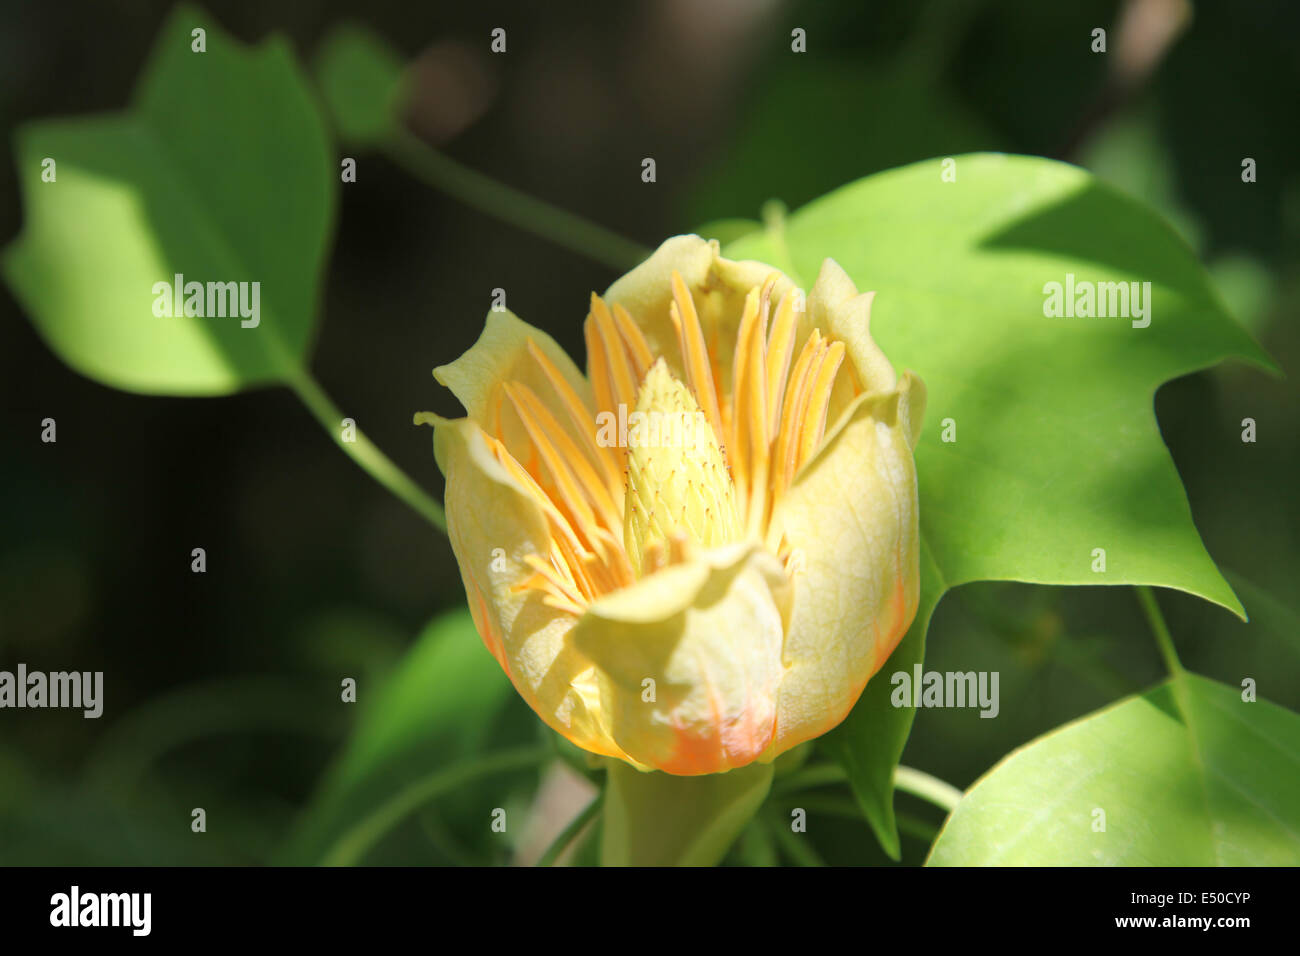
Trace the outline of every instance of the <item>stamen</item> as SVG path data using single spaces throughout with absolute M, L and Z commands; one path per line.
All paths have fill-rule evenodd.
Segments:
M 750 336 L 747 363 L 748 422 L 750 459 L 749 466 L 749 499 L 747 503 L 748 530 L 757 537 L 766 519 L 766 508 L 769 495 L 768 481 L 771 438 L 769 432 L 770 406 L 774 403 L 767 389 L 766 356 L 771 295 L 777 278 L 774 274 L 765 281 L 760 296 L 760 316 Z
M 504 388 L 531 439 L 537 447 L 556 481 L 567 496 L 575 496 L 583 503 L 594 506 L 604 526 L 610 528 L 621 527 L 621 516 L 607 487 L 574 442 L 530 389 L 521 383 L 507 383 Z
M 558 547 L 558 554 L 553 556 L 553 562 L 572 579 L 583 597 L 590 601 L 600 593 L 592 580 L 588 567 L 588 558 L 592 556 L 588 551 L 575 547 L 569 542 L 562 538 L 555 542 Z
M 778 498 L 792 481 L 796 463 L 795 458 L 798 446 L 798 430 L 806 404 L 808 381 L 821 350 L 821 334 L 815 328 L 801 351 L 789 380 L 774 456 L 777 465 L 773 479 L 773 499 Z
M 795 291 L 789 291 L 782 299 L 778 307 L 768 346 L 767 359 L 767 393 L 769 401 L 769 435 L 777 435 L 781 416 L 782 402 L 793 352 L 798 315 L 794 308 Z
M 844 342 L 834 341 L 827 347 L 810 390 L 807 408 L 801 426 L 798 467 L 809 461 L 823 440 L 828 406 L 834 381 L 845 354 Z
M 724 443 L 726 439 L 719 407 L 715 375 L 711 362 L 711 353 L 706 346 L 700 321 L 691 295 L 679 273 L 674 269 L 672 276 L 673 303 L 670 309 L 670 315 L 677 333 L 688 384 L 712 428 L 717 442 Z
M 623 546 L 622 537 L 604 528 L 599 528 L 596 533 L 596 555 L 603 563 L 602 571 L 608 575 L 610 583 L 609 590 L 628 585 L 635 580 L 635 575 Z
M 622 490 L 621 463 L 614 448 L 601 446 L 596 439 L 596 425 L 594 416 L 569 383 L 545 354 L 530 338 L 527 344 L 531 356 L 535 359 L 557 395 L 569 418 L 573 428 L 582 442 L 589 458 L 599 469 L 604 483 L 611 493 Z
M 633 366 L 635 380 L 639 384 L 654 363 L 654 357 L 641 331 L 625 308 L 621 304 L 615 303 L 612 310 L 616 325 Z
M 576 614 L 581 614 L 584 602 L 578 594 L 560 578 L 554 565 L 546 562 L 536 555 L 529 555 L 524 559 L 528 566 L 534 569 L 535 574 L 516 585 L 514 590 L 521 591 L 532 589 L 542 590 L 547 594 L 543 601 L 550 606 Z
M 630 408 L 635 404 L 639 381 L 636 377 L 629 356 L 608 309 L 602 299 L 593 293 L 591 300 L 591 312 L 588 322 L 595 322 L 613 385 L 613 393 L 618 403 Z
M 758 288 L 751 290 L 747 298 L 738 330 L 733 362 L 733 401 L 731 427 L 735 452 L 731 460 L 732 474 L 750 531 L 757 535 L 765 518 L 770 454 L 768 377 L 766 357 L 771 294 L 778 276 L 772 275 Z
M 569 542 L 572 548 L 577 551 L 581 546 L 576 533 L 565 516 L 532 476 L 505 448 L 503 443 L 496 439 L 488 438 L 489 444 L 497 459 L 510 474 L 535 500 L 542 509 L 551 526 L 553 537 L 557 534 Z
M 555 501 L 565 512 L 575 530 L 582 534 L 595 523 L 595 516 L 588 500 L 583 494 L 571 470 L 546 433 L 529 413 L 519 393 L 519 383 L 509 383 L 504 386 L 505 393 L 515 408 L 558 493 Z
M 738 331 L 733 360 L 731 433 L 729 437 L 731 474 L 736 486 L 738 500 L 745 502 L 748 498 L 751 454 L 749 409 L 754 399 L 751 382 L 752 374 L 749 363 L 749 340 L 753 337 L 759 314 L 759 288 L 753 288 L 747 295 Z M 760 412 L 765 415 L 765 407 Z
M 617 414 L 617 399 L 604 347 L 595 323 L 589 315 L 584 325 L 584 336 L 588 358 L 589 374 L 593 387 L 598 411 L 610 411 Z

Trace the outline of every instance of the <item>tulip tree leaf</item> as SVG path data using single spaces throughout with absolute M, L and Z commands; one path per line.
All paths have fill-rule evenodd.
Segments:
M 823 258 L 835 258 L 863 291 L 875 290 L 871 334 L 898 368 L 914 368 L 928 387 L 927 417 L 916 453 L 923 557 L 923 613 L 951 587 L 983 579 L 1055 584 L 1149 584 L 1184 590 L 1245 616 L 1242 607 L 1206 552 L 1193 523 L 1184 490 L 1154 418 L 1153 393 L 1164 381 L 1236 356 L 1270 368 L 1268 357 L 1227 313 L 1190 249 L 1157 214 L 1072 166 L 1038 158 L 977 154 L 916 164 L 851 183 L 789 216 L 777 227 L 728 245 L 728 256 L 768 261 L 805 278 L 816 276 Z M 827 744 L 839 753 L 884 847 L 896 853 L 897 835 L 892 823 L 892 775 L 910 727 L 913 710 L 890 705 L 888 675 L 921 659 L 927 615 L 917 625 Z M 1150 325 L 1139 318 L 1053 318 L 1044 314 L 1048 282 L 1150 282 Z
M 287 43 L 275 38 L 254 49 L 243 47 L 190 7 L 181 7 L 164 26 L 129 111 L 98 116 L 38 121 L 18 130 L 15 151 L 25 210 L 24 230 L 3 255 L 3 274 L 44 340 L 72 368 L 102 383 L 146 394 L 215 395 L 292 378 L 300 371 L 310 344 L 322 270 L 335 212 L 334 172 L 325 126 Z M 156 283 L 172 283 L 176 275 L 204 284 L 204 313 L 209 313 L 209 283 L 247 283 L 245 303 L 251 313 L 253 282 L 259 283 L 256 325 L 226 305 L 225 316 L 155 315 Z M 43 181 L 44 159 L 54 160 L 54 181 Z M 210 298 L 215 312 L 229 290 L 223 286 Z M 196 52 L 193 30 L 204 30 L 204 52 Z
M 1142 695 L 1134 696 L 1051 732 L 1009 755 L 970 789 L 949 818 L 931 852 L 928 865 L 1189 866 L 1300 865 L 1300 715 L 1264 701 L 1244 702 L 1240 690 L 1185 672 Z
M 641 772 L 620 760 L 610 758 L 604 803 L 601 851 L 601 865 L 670 866 L 712 866 L 721 860 L 768 794 L 774 773 L 772 765 L 755 763 L 726 773 L 695 776 L 675 776 L 660 772 Z
M 843 183 L 867 173 L 893 168 L 918 156 L 939 155 L 1000 146 L 1002 137 L 992 130 L 944 84 L 935 82 L 930 58 L 901 54 L 888 62 L 819 52 L 818 56 L 777 58 L 772 69 L 765 69 L 738 122 L 726 151 L 689 191 L 689 210 L 694 220 L 747 212 L 774 195 L 792 205 L 802 204 Z M 797 116 L 802 127 L 818 130 L 817 149 L 790 133 L 791 116 Z M 905 135 L 881 135 L 882 130 L 907 130 Z M 949 28 L 956 27 L 952 17 L 940 15 Z
M 710 221 L 699 226 L 693 231 L 704 239 L 715 239 L 720 243 L 724 245 L 734 242 L 750 234 L 760 232 L 763 228 L 763 224 L 759 221 L 740 218 L 731 218 Z
M 348 830 L 403 788 L 423 776 L 480 753 L 487 741 L 494 719 L 515 693 L 498 664 L 483 646 L 467 609 L 441 616 L 429 624 L 382 687 L 358 689 L 357 706 L 363 708 L 354 733 L 324 779 L 280 858 L 281 863 L 306 864 L 319 862 Z
M 382 39 L 362 26 L 347 24 L 335 28 L 326 39 L 316 57 L 313 71 L 336 130 L 343 140 L 360 145 L 370 145 L 385 140 L 396 126 L 404 91 L 402 83 L 404 64 Z

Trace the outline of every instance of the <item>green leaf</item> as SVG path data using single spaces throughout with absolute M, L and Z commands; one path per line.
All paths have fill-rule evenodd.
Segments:
M 762 230 L 763 225 L 760 221 L 741 218 L 725 218 L 711 221 L 703 224 L 693 230 L 695 234 L 707 239 L 714 239 L 724 245 L 738 240 L 749 234 Z
M 621 760 L 609 759 L 604 810 L 601 852 L 601 865 L 670 866 L 711 866 L 720 861 L 765 799 L 773 778 L 773 766 L 758 763 L 724 773 L 695 776 L 676 776 L 658 772 L 642 773 Z
M 792 205 L 799 205 L 863 174 L 889 169 L 918 156 L 957 154 L 976 149 L 999 148 L 1001 138 L 934 76 L 935 57 L 928 50 L 915 57 L 899 56 L 886 62 L 820 53 L 817 57 L 781 56 L 757 78 L 758 86 L 738 121 L 726 153 L 692 187 L 686 201 L 691 222 L 758 210 L 769 197 L 777 195 Z M 799 129 L 816 130 L 815 137 L 799 136 Z
M 117 114 L 34 122 L 17 131 L 15 152 L 25 209 L 24 231 L 3 254 L 3 274 L 43 338 L 66 363 L 91 378 L 122 389 L 155 394 L 216 395 L 294 377 L 303 364 L 311 339 L 320 279 L 335 212 L 334 172 L 324 124 L 286 42 L 273 38 L 254 50 L 243 47 L 192 8 L 180 7 L 163 28 L 130 110 Z M 156 316 L 154 283 L 171 283 L 176 274 L 203 284 L 211 283 L 259 282 L 258 322 L 245 328 L 237 308 L 225 317 Z M 206 52 L 192 52 L 192 29 L 206 29 Z M 42 160 L 55 160 L 56 181 L 42 182 Z
M 336 130 L 343 141 L 363 145 L 370 145 L 384 141 L 394 129 L 403 96 L 402 78 L 404 66 L 398 56 L 377 36 L 363 26 L 347 24 L 335 28 L 324 41 L 315 59 L 313 71 Z
M 888 675 L 921 660 L 928 613 L 947 589 L 974 580 L 1010 580 L 1057 584 L 1154 584 L 1188 591 L 1244 616 L 1242 607 L 1204 549 L 1153 413 L 1153 392 L 1163 382 L 1236 355 L 1269 368 L 1267 356 L 1224 310 L 1205 272 L 1186 245 L 1158 215 L 1073 166 L 1031 157 L 979 154 L 955 158 L 956 181 L 945 183 L 940 159 L 920 163 L 849 184 L 788 217 L 779 232 L 753 233 L 728 247 L 727 255 L 788 264 L 801 276 L 814 277 L 827 256 L 836 260 L 864 291 L 875 290 L 871 333 L 897 367 L 916 369 L 928 388 L 927 416 L 917 454 L 923 565 L 921 612 L 914 628 L 830 743 L 848 768 L 855 790 L 887 851 L 897 852 L 897 835 L 892 823 L 892 774 L 911 726 L 912 709 L 890 706 Z M 1152 282 L 1150 326 L 1137 329 L 1125 318 L 1046 318 L 1044 285 L 1072 274 L 1079 280 Z M 1106 572 L 1092 571 L 1096 548 L 1106 550 Z M 948 419 L 955 428 L 955 442 L 941 440 Z
M 281 856 L 281 862 L 295 864 L 317 863 L 334 843 L 362 819 L 385 804 L 396 793 L 433 772 L 482 752 L 496 717 L 515 692 L 499 666 L 483 646 L 467 610 L 437 618 L 424 630 L 400 665 L 381 687 L 358 686 L 358 707 L 364 708 L 355 730 L 340 757 L 327 774 Z
M 1142 695 L 1131 697 L 1042 737 L 1007 757 L 972 787 L 950 817 L 932 851 L 928 865 L 1108 865 L 1185 866 L 1300 865 L 1300 715 L 1264 701 L 1244 702 L 1238 690 L 1186 672 Z M 1096 810 L 1104 811 L 1105 832 L 1095 832 Z

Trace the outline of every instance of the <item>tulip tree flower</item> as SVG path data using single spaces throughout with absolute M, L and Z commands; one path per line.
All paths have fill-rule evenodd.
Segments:
M 675 237 L 591 303 L 585 326 L 587 375 L 546 335 L 505 311 L 490 313 L 483 336 L 458 360 L 433 373 L 466 408 L 466 418 L 416 417 L 435 426 L 435 455 L 446 479 L 448 529 L 478 632 L 520 694 L 549 726 L 585 750 L 676 775 L 713 774 L 774 758 L 840 723 L 910 626 L 919 598 L 917 491 L 913 453 L 924 408 L 924 386 L 910 371 L 900 378 L 868 332 L 872 293 L 860 294 L 842 268 L 827 259 L 807 299 L 788 277 L 762 263 L 723 259 L 715 241 Z

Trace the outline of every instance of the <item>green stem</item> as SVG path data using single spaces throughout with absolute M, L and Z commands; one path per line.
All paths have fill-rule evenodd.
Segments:
M 897 765 L 893 781 L 896 788 L 933 804 L 950 813 L 963 796 L 961 790 L 934 776 L 904 765 Z M 773 788 L 773 795 L 780 796 L 816 787 L 848 781 L 847 774 L 840 765 L 828 763 L 803 768 L 778 781 Z
M 356 864 L 390 830 L 422 805 L 479 777 L 515 771 L 542 763 L 552 756 L 548 748 L 531 747 L 498 752 L 442 770 L 414 782 L 400 791 L 340 837 L 322 859 L 322 866 L 347 866 Z
M 1169 683 L 1175 703 L 1191 733 L 1193 758 L 1204 780 L 1206 772 L 1205 763 L 1200 744 L 1200 739 L 1196 731 L 1197 712 L 1191 701 L 1188 682 L 1184 679 L 1187 673 L 1178 658 L 1171 634 L 1151 588 L 1139 585 L 1135 587 L 1139 601 L 1150 625 L 1169 674 Z
M 933 804 L 949 812 L 953 811 L 964 795 L 961 790 L 938 778 L 913 768 L 900 765 L 896 768 L 894 781 L 896 788 Z
M 578 216 L 494 180 L 447 157 L 405 129 L 397 129 L 384 143 L 385 152 L 415 177 L 486 214 L 567 248 L 621 272 L 628 270 L 649 256 L 651 250 Z
M 1151 628 L 1171 678 L 1180 676 L 1184 671 L 1175 649 L 1171 635 L 1151 589 L 1147 586 L 1135 586 L 1139 601 Z
M 342 414 L 307 371 L 288 382 L 290 386 L 339 447 L 378 482 L 407 504 L 439 530 L 446 534 L 446 523 L 443 508 L 411 479 L 357 428 L 354 441 L 345 441 L 342 436 Z
M 536 867 L 552 867 L 564 852 L 595 817 L 600 812 L 603 794 L 598 794 L 574 820 L 570 822 L 537 861 Z

